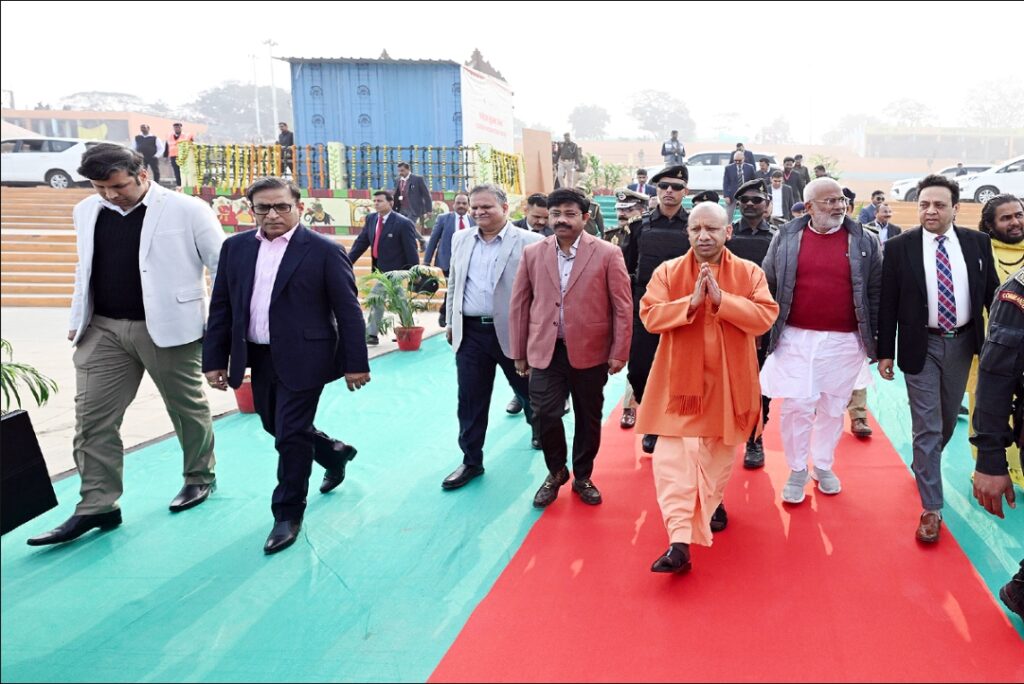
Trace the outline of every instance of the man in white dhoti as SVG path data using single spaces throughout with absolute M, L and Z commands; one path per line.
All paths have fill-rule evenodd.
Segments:
M 763 394 L 784 400 L 779 416 L 784 450 L 791 473 L 782 493 L 783 501 L 794 504 L 803 502 L 808 477 L 815 479 L 822 494 L 839 494 L 842 484 L 833 471 L 834 451 L 842 432 L 844 413 L 866 359 L 875 360 L 882 263 L 878 238 L 844 215 L 845 201 L 840 184 L 829 178 L 821 178 L 806 185 L 804 196 L 808 214 L 783 226 L 773 239 L 763 265 L 771 291 L 780 306 L 780 314 L 772 330 L 768 356 L 760 376 Z M 807 471 L 810 460 L 814 471 Z

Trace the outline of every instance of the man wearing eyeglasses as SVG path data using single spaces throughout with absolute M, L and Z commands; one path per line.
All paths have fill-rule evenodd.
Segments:
M 742 218 L 732 225 L 732 234 L 726 245 L 730 253 L 759 265 L 763 262 L 771 242 L 778 231 L 764 219 L 764 209 L 769 200 L 763 179 L 756 179 L 746 183 L 737 190 L 735 199 L 740 208 Z M 760 430 L 754 430 L 746 443 L 743 468 L 756 469 L 764 466 L 764 452 Z M 757 337 L 757 358 L 759 368 L 763 367 L 767 351 L 767 335 Z M 767 423 L 770 399 L 766 396 L 762 396 L 762 425 Z M 720 512 L 716 511 L 716 515 L 720 520 L 725 518 L 724 509 Z M 716 522 L 713 517 L 712 524 Z
M 782 501 L 792 504 L 803 503 L 808 477 L 817 481 L 820 493 L 834 495 L 841 491 L 841 482 L 833 471 L 835 449 L 844 428 L 844 414 L 866 358 L 875 360 L 882 264 L 878 239 L 846 214 L 846 199 L 839 184 L 828 177 L 812 181 L 804 190 L 808 214 L 783 226 L 770 244 L 763 265 L 773 295 L 780 305 L 780 314 L 771 332 L 767 358 L 761 373 L 762 393 L 783 401 L 779 417 L 786 458 L 791 472 L 782 492 Z M 811 461 L 813 472 L 807 471 Z
M 688 213 L 683 207 L 683 200 L 687 193 L 688 170 L 685 164 L 666 168 L 652 178 L 658 193 L 658 206 L 644 216 L 638 227 L 633 231 L 624 253 L 625 263 L 632 282 L 634 309 L 632 340 L 629 352 L 628 380 L 638 402 L 642 402 L 643 395 L 660 337 L 648 332 L 639 318 L 639 303 L 654 271 L 664 261 L 681 256 L 689 250 L 690 242 L 687 233 Z M 653 453 L 657 435 L 644 435 L 642 446 L 645 452 Z
M 351 262 L 339 244 L 305 227 L 300 221 L 303 208 L 299 187 L 288 181 L 275 177 L 257 180 L 246 191 L 258 228 L 231 236 L 224 243 L 210 307 L 209 322 L 203 344 L 203 369 L 210 386 L 220 390 L 239 388 L 250 366 L 254 404 L 266 432 L 274 436 L 278 455 L 278 483 L 272 498 L 274 525 L 263 548 L 266 554 L 277 553 L 295 543 L 303 521 L 309 480 L 314 460 L 327 468 L 320 491 L 325 494 L 343 482 L 347 463 L 355 456 L 356 449 L 319 431 L 312 425 L 324 386 L 344 376 L 349 391 L 355 391 L 370 381 L 367 349 L 362 339 L 363 321 Z

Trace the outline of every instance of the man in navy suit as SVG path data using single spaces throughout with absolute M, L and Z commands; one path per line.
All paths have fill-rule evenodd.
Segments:
M 372 195 L 376 212 L 367 216 L 364 227 L 352 245 L 349 255 L 352 263 L 356 263 L 366 250 L 370 248 L 372 269 L 384 272 L 399 270 L 406 270 L 419 263 L 419 257 L 416 247 L 417 236 L 414 224 L 407 218 L 393 211 L 394 197 L 390 191 L 380 189 Z M 384 313 L 382 307 L 376 307 L 370 311 L 366 328 L 366 343 L 373 345 L 379 344 L 379 327 Z
M 405 162 L 400 162 L 393 192 L 394 202 L 394 210 L 411 220 L 417 228 L 420 224 L 420 218 L 432 212 L 432 201 L 429 190 L 423 177 L 411 174 L 411 166 Z M 417 230 L 416 235 L 422 246 L 422 238 Z
M 343 482 L 346 464 L 355 456 L 355 449 L 316 430 L 312 425 L 323 386 L 343 376 L 351 392 L 370 382 L 367 352 L 362 339 L 362 319 L 352 265 L 341 246 L 300 224 L 303 207 L 298 186 L 279 178 L 262 178 L 246 191 L 258 228 L 229 237 L 222 246 L 203 346 L 203 370 L 210 386 L 222 390 L 241 387 L 246 367 L 250 367 L 254 404 L 266 431 L 274 436 L 278 455 L 278 483 L 271 502 L 275 523 L 263 550 L 272 555 L 295 542 L 303 519 L 313 460 L 327 468 L 321 490 L 324 494 Z
M 637 182 L 627 186 L 628 189 L 648 196 L 649 197 L 657 197 L 657 190 L 654 185 L 648 184 L 647 180 L 648 176 L 647 170 L 642 168 L 637 170 L 636 175 Z
M 423 261 L 424 265 L 433 265 L 441 269 L 447 279 L 449 274 L 451 257 L 452 238 L 456 231 L 474 227 L 475 223 L 469 215 L 469 199 L 467 193 L 458 193 L 453 200 L 453 211 L 442 215 L 436 221 L 427 246 Z M 447 296 L 441 306 L 439 314 L 439 325 L 444 326 L 445 322 Z
M 744 161 L 744 152 L 739 148 L 733 155 L 733 163 L 725 168 L 723 178 L 723 195 L 726 199 L 726 210 L 730 224 L 733 220 L 736 201 L 734 197 L 739 187 L 748 181 L 756 178 L 756 171 L 753 165 Z

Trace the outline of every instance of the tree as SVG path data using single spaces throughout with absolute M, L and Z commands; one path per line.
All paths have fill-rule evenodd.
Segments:
M 871 115 L 858 113 L 844 115 L 833 129 L 822 136 L 823 143 L 827 145 L 838 145 L 858 136 L 867 128 L 884 125 L 882 121 Z
M 1024 127 L 1024 87 L 1005 81 L 991 81 L 981 84 L 970 91 L 963 112 L 963 122 L 968 126 L 988 129 L 1019 128 Z
M 646 90 L 637 94 L 633 101 L 633 106 L 630 111 L 631 116 L 639 122 L 641 129 L 649 133 L 656 140 L 667 139 L 671 130 L 678 130 L 680 139 L 684 141 L 695 137 L 696 126 L 685 104 L 668 93 L 654 90 Z
M 782 117 L 778 117 L 770 124 L 762 129 L 758 137 L 761 143 L 766 144 L 786 144 L 792 142 L 792 137 L 790 132 L 789 121 Z
M 610 116 L 604 108 L 594 105 L 577 105 L 569 115 L 569 121 L 576 138 L 599 139 L 604 137 L 606 127 L 610 120 Z
M 915 128 L 929 125 L 931 117 L 929 109 L 923 104 L 918 101 L 904 98 L 890 103 L 885 109 L 894 126 L 906 128 Z
M 273 121 L 271 90 L 269 86 L 258 87 L 262 131 L 256 131 L 256 122 L 253 85 L 230 81 L 221 86 L 204 91 L 186 107 L 197 112 L 210 127 L 202 142 L 242 144 L 257 141 L 271 141 L 276 139 L 276 133 L 268 136 L 269 132 L 276 131 L 277 122 Z M 277 88 L 278 116 L 288 121 L 292 108 L 290 92 Z

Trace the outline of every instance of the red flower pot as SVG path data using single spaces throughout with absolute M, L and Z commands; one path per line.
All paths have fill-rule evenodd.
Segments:
M 397 342 L 399 350 L 406 351 L 415 351 L 420 348 L 424 331 L 424 327 L 412 327 L 410 328 L 396 327 L 395 330 Z

